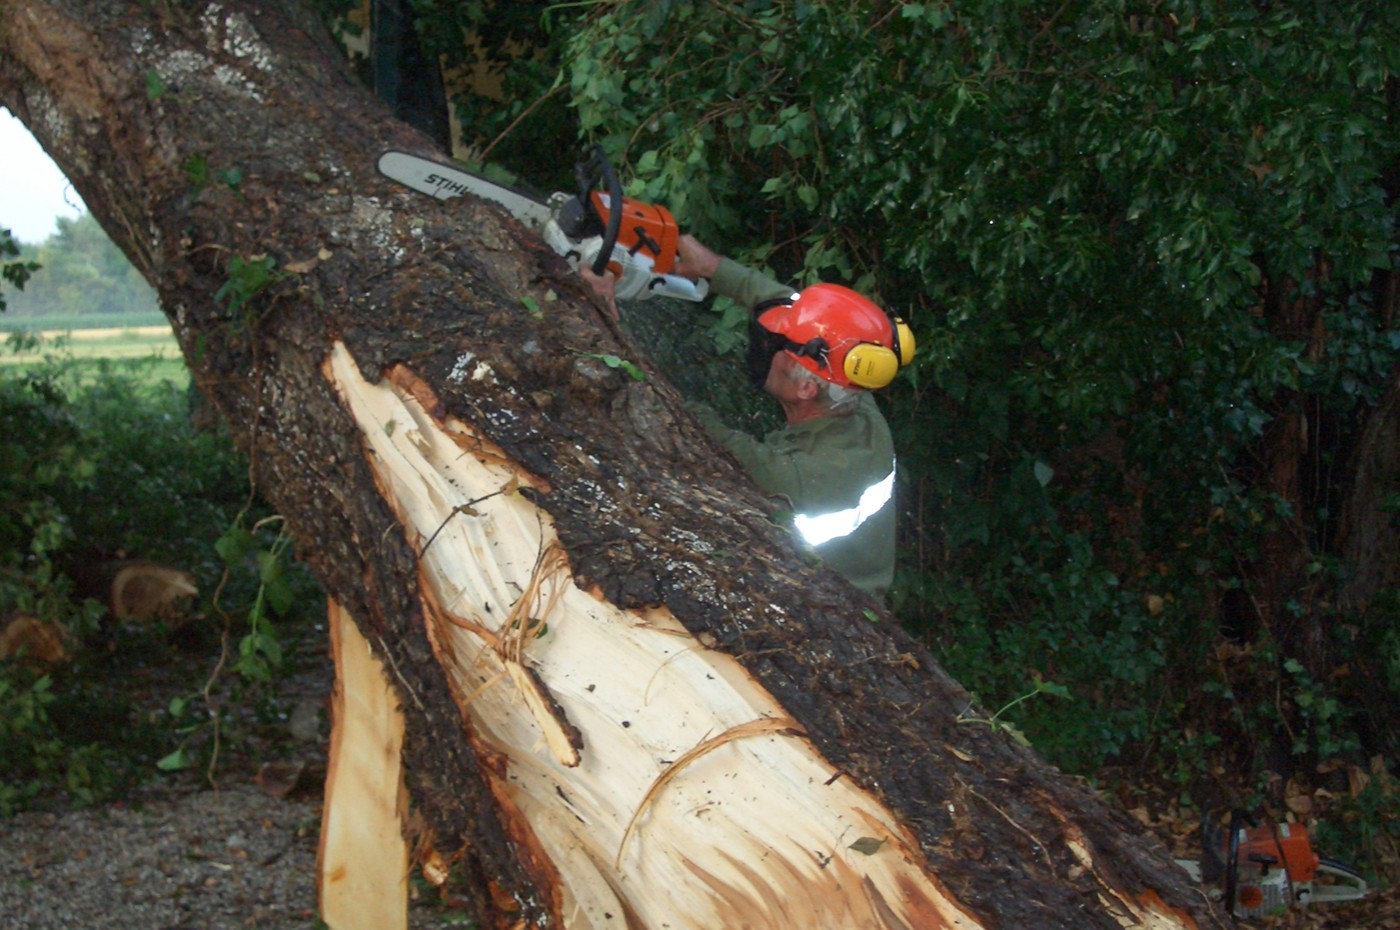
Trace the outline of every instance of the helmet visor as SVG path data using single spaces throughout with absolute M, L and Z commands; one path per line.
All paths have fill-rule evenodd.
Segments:
M 774 355 L 788 346 L 788 339 L 784 334 L 772 332 L 755 320 L 750 320 L 747 369 L 750 380 L 756 389 L 762 390 L 766 382 Z

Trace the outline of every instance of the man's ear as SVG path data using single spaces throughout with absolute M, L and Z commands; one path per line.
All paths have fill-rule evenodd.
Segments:
M 819 395 L 821 386 L 815 379 L 803 377 L 797 382 L 797 396 L 803 400 L 815 400 Z

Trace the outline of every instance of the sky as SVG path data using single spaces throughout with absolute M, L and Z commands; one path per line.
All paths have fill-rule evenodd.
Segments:
M 4 108 L 0 108 L 0 228 L 9 228 L 16 239 L 29 244 L 40 244 L 57 230 L 57 216 L 78 217 L 86 210 L 81 198 L 20 121 Z

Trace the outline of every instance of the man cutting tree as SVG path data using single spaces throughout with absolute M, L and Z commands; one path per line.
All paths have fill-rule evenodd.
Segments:
M 889 429 L 870 392 L 888 385 L 915 353 L 914 337 L 908 326 L 856 292 L 835 284 L 816 284 L 798 291 L 710 250 L 692 236 L 681 236 L 673 274 L 695 281 L 708 280 L 713 291 L 751 309 L 747 371 L 754 386 L 776 398 L 787 423 L 759 439 L 723 424 L 715 411 L 700 404 L 690 407 L 707 431 L 737 459 L 764 492 L 787 499 L 794 513 L 793 530 L 833 569 L 863 591 L 882 598 L 892 583 L 895 558 L 895 457 Z M 614 311 L 613 277 L 581 266 L 581 274 Z
M 715 253 L 690 235 L 684 235 L 666 208 L 625 198 L 619 179 L 599 146 L 579 168 L 579 191 L 543 199 L 458 168 L 408 153 L 389 151 L 380 156 L 380 172 L 439 200 L 471 193 L 495 202 L 534 229 L 575 267 L 616 317 L 618 294 L 627 299 L 667 296 L 700 301 L 710 289 L 751 310 L 748 371 L 754 386 L 772 395 L 781 405 L 787 424 L 760 440 L 724 425 L 712 410 L 699 406 L 692 408 L 708 431 L 739 460 L 762 491 L 786 499 L 794 514 L 793 529 L 827 564 L 863 591 L 882 598 L 892 584 L 895 556 L 895 461 L 890 431 L 869 392 L 887 386 L 915 354 L 914 337 L 905 323 L 847 287 L 822 283 L 798 291 Z

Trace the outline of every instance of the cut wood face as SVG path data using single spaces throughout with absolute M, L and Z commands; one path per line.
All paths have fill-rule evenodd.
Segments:
M 555 878 L 552 893 L 563 926 L 585 930 L 623 925 L 682 928 L 761 927 L 980 928 L 927 870 L 916 843 L 891 811 L 823 759 L 779 704 L 732 658 L 704 647 L 667 610 L 625 611 L 576 585 L 548 515 L 522 489 L 547 495 L 548 487 L 519 468 L 468 424 L 428 413 L 440 409 L 421 382 L 402 369 L 380 384 L 366 382 L 344 346 L 337 346 L 324 369 L 359 425 L 380 489 L 420 552 L 421 593 L 428 634 L 480 753 L 501 760 L 489 775 L 504 810 L 517 812 L 516 835 L 537 846 L 535 856 Z
M 23 615 L 16 615 L 0 624 L 0 660 L 18 659 L 31 665 L 40 666 L 67 661 L 69 655 L 64 645 L 65 631 L 59 625 Z
M 177 627 L 187 618 L 185 611 L 186 602 L 199 594 L 192 575 L 182 570 L 145 562 L 122 563 L 116 570 L 110 588 L 110 607 L 116 620 L 120 622 L 146 621 L 157 619 L 169 621 Z
M 335 930 L 405 930 L 407 923 L 409 851 L 402 831 L 407 803 L 402 781 L 401 757 L 404 723 L 381 660 L 344 610 L 333 601 L 329 603 L 328 626 L 337 675 L 332 697 L 333 726 L 318 854 L 317 889 L 322 919 Z

